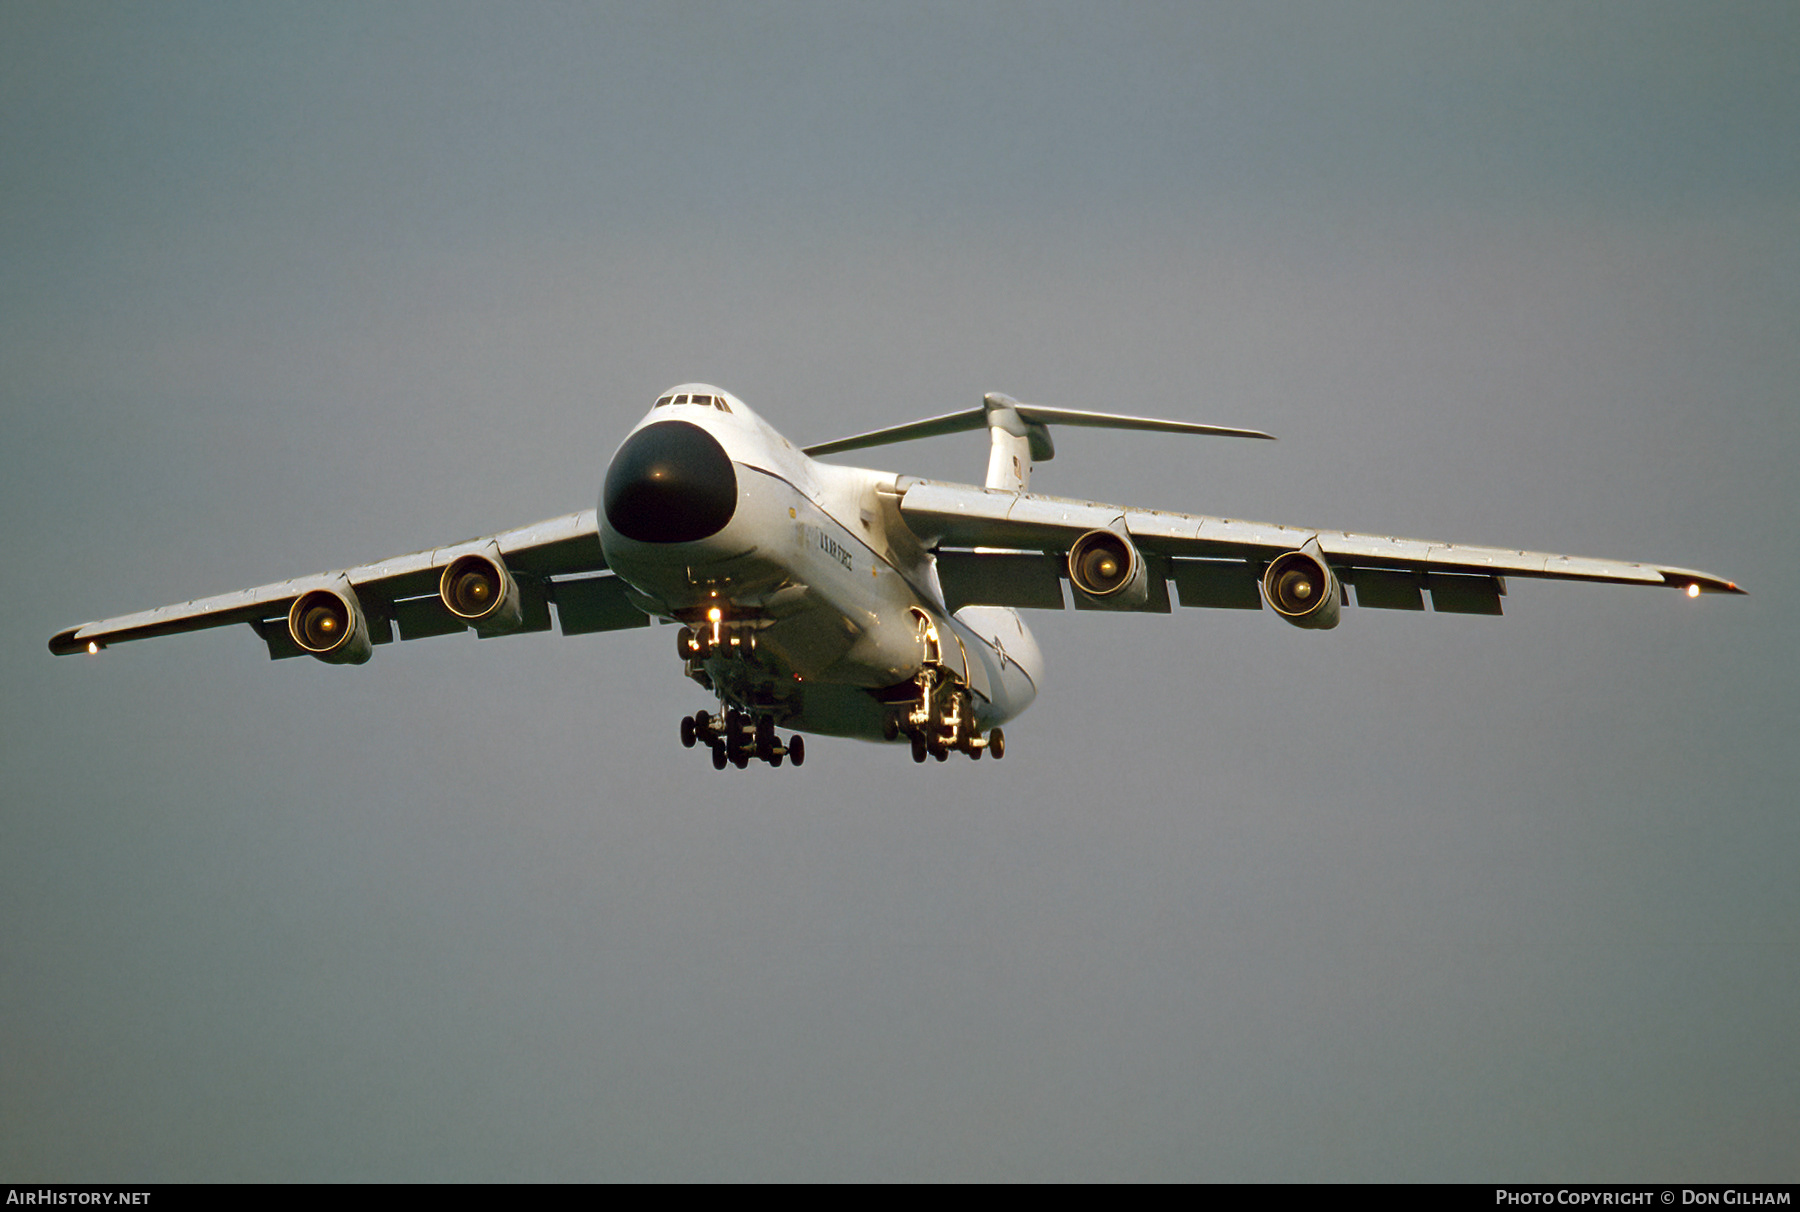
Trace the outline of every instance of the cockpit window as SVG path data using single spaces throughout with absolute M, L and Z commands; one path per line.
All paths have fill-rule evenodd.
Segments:
M 658 399 L 654 407 L 662 407 L 672 405 L 693 405 L 703 407 L 710 407 L 728 414 L 732 411 L 726 402 L 726 398 L 722 395 L 682 393 L 666 395 Z

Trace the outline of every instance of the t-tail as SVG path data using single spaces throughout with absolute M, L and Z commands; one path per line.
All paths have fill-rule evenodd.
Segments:
M 1048 427 L 1052 424 L 1263 439 L 1272 439 L 1272 435 L 1252 430 L 1022 403 L 1000 393 L 987 393 L 980 408 L 930 418 L 806 447 L 803 452 L 813 457 L 916 439 L 987 428 L 990 434 L 990 455 L 985 487 L 1014 492 L 1028 492 L 1033 464 L 1054 458 L 1054 447 Z

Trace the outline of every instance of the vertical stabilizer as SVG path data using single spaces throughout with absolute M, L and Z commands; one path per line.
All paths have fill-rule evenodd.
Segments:
M 988 393 L 984 398 L 984 408 L 991 441 L 990 459 L 985 484 L 989 488 L 1013 492 L 1028 491 L 1033 461 L 1047 461 L 1054 456 L 1054 447 L 1047 427 L 1041 422 L 1027 420 L 1020 414 L 1018 402 L 1000 393 Z

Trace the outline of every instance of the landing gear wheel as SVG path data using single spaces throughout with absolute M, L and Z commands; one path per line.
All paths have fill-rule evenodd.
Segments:
M 926 760 L 927 748 L 926 742 L 921 734 L 913 733 L 911 740 L 911 751 L 913 760 L 917 763 L 922 763 Z
M 691 627 L 683 625 L 679 630 L 677 636 L 678 656 L 685 661 L 692 658 L 696 655 L 691 646 L 694 639 L 694 633 Z
M 731 757 L 732 763 L 740 770 L 744 769 L 748 766 L 750 758 L 748 754 L 741 751 Z
M 696 743 L 697 738 L 694 721 L 691 717 L 683 717 L 680 722 L 680 734 L 681 742 L 684 748 L 693 748 Z
M 723 770 L 728 762 L 724 744 L 716 742 L 711 746 L 712 756 L 712 763 L 715 769 Z
M 979 746 L 971 746 L 968 751 L 969 755 L 972 760 L 978 760 L 982 757 L 983 747 Z
M 883 724 L 883 733 L 884 739 L 890 742 L 896 740 L 899 734 L 899 721 L 896 715 L 890 714 L 884 717 Z
M 787 755 L 793 766 L 797 768 L 803 765 L 805 757 L 805 745 L 802 737 L 796 734 L 790 737 L 787 747 Z M 775 764 L 779 764 L 779 757 Z
M 998 727 L 991 731 L 989 738 L 989 747 L 996 761 L 1005 757 L 1005 740 L 1003 731 Z
M 936 761 L 943 762 L 947 760 L 949 755 L 948 749 L 940 745 L 933 748 L 932 754 Z
M 775 751 L 778 745 L 772 718 L 767 716 L 759 716 L 755 722 L 755 755 L 765 761 L 774 762 L 776 758 Z
M 748 760 L 744 758 L 743 714 L 736 709 L 728 707 L 724 712 L 723 725 L 723 738 L 724 749 L 728 760 L 742 768 Z

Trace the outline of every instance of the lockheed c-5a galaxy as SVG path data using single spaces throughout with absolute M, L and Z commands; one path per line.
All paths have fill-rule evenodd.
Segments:
M 1031 494 L 1032 466 L 1053 456 L 1050 426 L 1091 426 L 1263 439 L 1257 431 L 1030 405 L 990 393 L 980 407 L 798 449 L 730 393 L 696 382 L 662 395 L 611 458 L 597 508 L 401 557 L 69 628 L 49 642 L 53 653 L 97 652 L 113 643 L 246 622 L 276 659 L 303 656 L 334 664 L 361 664 L 388 643 L 469 630 L 487 636 L 559 629 L 566 635 L 647 626 L 653 618 L 679 625 L 675 646 L 685 674 L 715 696 L 716 706 L 680 720 L 682 744 L 707 746 L 715 766 L 804 761 L 803 738 L 776 729 L 910 744 L 913 760 L 1006 753 L 1003 725 L 1036 697 L 1043 661 L 1019 608 L 1170 612 L 1172 605 L 1271 610 L 1288 625 L 1332 629 L 1354 593 L 1357 607 L 1499 614 L 1507 576 L 1673 587 L 1688 594 L 1743 591 L 1708 573 L 1673 567 L 1238 521 Z M 985 485 L 979 487 L 822 463 L 815 457 L 921 437 L 985 428 L 991 440 Z

